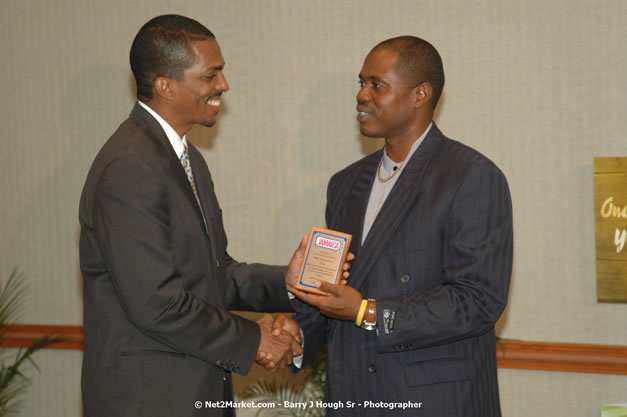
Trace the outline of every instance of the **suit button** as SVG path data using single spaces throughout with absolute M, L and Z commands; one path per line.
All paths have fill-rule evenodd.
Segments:
M 407 283 L 410 279 L 410 276 L 408 274 L 404 274 L 400 277 L 400 281 L 403 283 Z
M 370 364 L 368 367 L 368 372 L 370 373 L 374 373 L 376 372 L 376 368 L 374 364 Z
M 217 260 L 216 263 L 216 267 L 219 268 L 220 266 L 219 260 Z

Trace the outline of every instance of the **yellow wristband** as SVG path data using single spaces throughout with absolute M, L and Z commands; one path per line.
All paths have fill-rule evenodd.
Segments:
M 361 303 L 359 311 L 355 321 L 356 326 L 359 327 L 361 326 L 368 301 L 367 299 L 363 299 Z

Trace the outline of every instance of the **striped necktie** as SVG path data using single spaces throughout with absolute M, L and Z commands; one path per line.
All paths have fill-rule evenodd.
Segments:
M 208 230 L 205 217 L 199 197 L 196 186 L 192 170 L 190 158 L 189 157 L 188 148 L 186 144 L 184 144 L 184 150 L 180 158 L 181 163 L 184 169 L 193 192 L 199 207 L 200 207 L 202 216 L 204 221 L 206 230 Z

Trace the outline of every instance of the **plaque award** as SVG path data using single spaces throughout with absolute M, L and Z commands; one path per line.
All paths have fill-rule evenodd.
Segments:
M 312 227 L 306 249 L 305 258 L 300 273 L 297 288 L 308 292 L 326 295 L 326 293 L 316 288 L 316 282 L 320 281 L 324 281 L 334 284 L 339 284 L 343 272 L 342 267 L 347 257 L 352 237 L 351 235 L 323 228 Z

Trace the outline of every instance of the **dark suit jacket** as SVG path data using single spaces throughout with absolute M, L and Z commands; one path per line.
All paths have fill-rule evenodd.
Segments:
M 89 172 L 81 198 L 79 214 L 81 227 L 80 261 L 84 279 L 84 320 L 85 342 L 82 381 L 85 417 L 158 417 L 223 415 L 224 409 L 195 407 L 196 401 L 229 399 L 232 394 L 230 372 L 247 373 L 255 357 L 261 333 L 257 324 L 228 312 L 229 309 L 259 311 L 292 311 L 286 292 L 284 281 L 285 268 L 235 262 L 226 252 L 227 242 L 220 209 L 206 163 L 196 148 L 189 144 L 190 159 L 209 231 L 205 229 L 201 212 L 181 163 L 158 122 L 138 104 L 130 114 L 99 152 Z
M 447 138 L 434 125 L 406 166 L 377 217 L 363 245 L 361 243 L 364 215 L 382 151 L 369 155 L 333 176 L 328 186 L 327 227 L 354 235 L 352 250 L 356 255 L 348 282 L 360 291 L 363 297 L 377 299 L 377 331 L 364 331 L 351 322 L 326 319 L 313 309 L 297 317 L 305 334 L 305 364 L 325 341 L 328 347 L 327 401 L 342 401 L 346 408 L 327 412 L 333 416 L 375 416 L 392 415 L 457 417 L 462 416 L 487 417 L 500 415 L 495 348 L 494 325 L 506 305 L 512 265 L 512 208 L 507 182 L 501 171 L 489 160 L 469 147 Z M 407 410 L 373 408 L 365 401 L 422 403 L 421 407 Z M 356 406 L 349 410 L 349 400 Z

